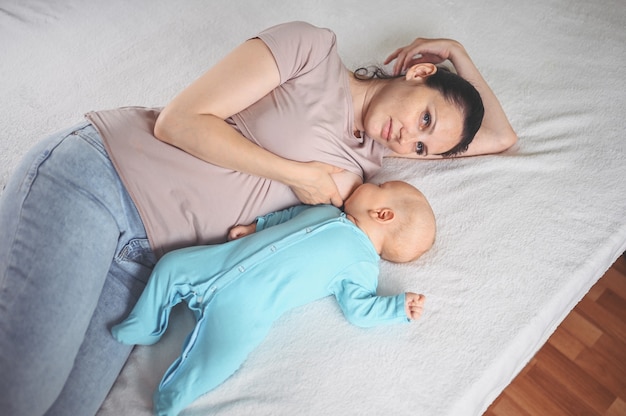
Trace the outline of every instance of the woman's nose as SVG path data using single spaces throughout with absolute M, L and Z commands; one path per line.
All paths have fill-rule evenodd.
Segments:
M 408 130 L 403 130 L 401 133 L 400 140 L 400 144 L 405 145 L 403 144 L 411 143 L 416 141 L 416 134 L 412 132 L 406 131 Z

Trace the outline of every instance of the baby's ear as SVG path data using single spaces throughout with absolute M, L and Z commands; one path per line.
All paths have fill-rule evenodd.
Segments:
M 384 223 L 392 221 L 395 217 L 394 211 L 390 208 L 384 208 L 380 209 L 370 210 L 369 213 L 370 217 L 377 222 Z

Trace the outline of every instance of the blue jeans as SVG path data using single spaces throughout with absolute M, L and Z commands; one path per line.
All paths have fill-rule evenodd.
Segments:
M 92 415 L 96 413 L 128 357 L 131 347 L 120 344 L 110 335 L 110 328 L 128 314 L 143 289 L 155 262 L 141 219 L 110 161 L 97 131 L 86 122 L 41 141 L 29 152 L 13 174 L 0 199 L 0 407 L 6 415 Z

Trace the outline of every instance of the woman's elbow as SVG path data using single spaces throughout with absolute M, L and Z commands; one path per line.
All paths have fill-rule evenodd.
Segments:
M 517 143 L 518 137 L 512 128 L 506 129 L 501 129 L 497 131 L 490 132 L 490 134 L 486 135 L 485 139 L 482 143 L 487 146 L 484 152 L 486 154 L 495 154 L 503 152 L 511 148 Z
M 511 129 L 507 134 L 502 135 L 501 139 L 500 140 L 500 146 L 501 150 L 499 151 L 504 151 L 509 149 L 514 146 L 517 142 L 518 141 L 518 137 L 514 130 Z
M 153 132 L 154 136 L 158 139 L 166 143 L 174 144 L 174 138 L 177 137 L 176 131 L 177 127 L 181 123 L 177 122 L 176 116 L 166 107 L 161 111 L 156 120 Z

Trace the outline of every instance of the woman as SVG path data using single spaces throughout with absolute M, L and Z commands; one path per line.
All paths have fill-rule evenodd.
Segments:
M 87 121 L 38 143 L 15 171 L 0 201 L 0 363 L 0 408 L 12 415 L 95 414 L 131 350 L 113 340 L 108 329 L 127 315 L 142 290 L 156 259 L 174 248 L 223 241 L 231 225 L 251 222 L 256 216 L 301 202 L 342 204 L 353 188 L 379 170 L 384 156 L 431 158 L 454 154 L 473 155 L 503 151 L 517 140 L 499 103 L 459 43 L 449 40 L 418 40 L 390 55 L 397 78 L 362 79 L 347 71 L 337 54 L 334 33 L 300 22 L 272 27 L 240 46 L 173 99 L 163 110 L 130 108 L 90 113 Z M 440 71 L 434 64 L 449 58 L 459 74 L 471 82 L 480 95 L 462 79 Z

